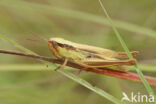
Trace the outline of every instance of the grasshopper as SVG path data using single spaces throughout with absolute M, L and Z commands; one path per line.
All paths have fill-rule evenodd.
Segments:
M 128 59 L 128 57 L 126 53 L 124 52 L 118 52 L 108 49 L 101 48 L 93 46 L 85 45 L 72 42 L 65 40 L 61 38 L 50 38 L 48 42 L 49 47 L 51 51 L 57 58 L 65 60 L 64 61 L 64 63 L 59 67 L 56 69 L 61 68 L 63 68 L 67 63 L 69 61 L 79 65 L 85 68 L 108 68 L 114 70 L 121 71 L 125 72 L 129 70 L 128 69 L 126 66 L 134 65 L 136 62 L 136 60 L 134 59 Z M 138 53 L 137 51 L 132 51 L 131 53 L 133 57 L 136 57 Z

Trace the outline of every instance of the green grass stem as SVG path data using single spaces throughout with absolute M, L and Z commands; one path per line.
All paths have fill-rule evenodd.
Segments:
M 100 6 L 101 4 L 102 9 L 104 12 L 112 27 L 117 37 L 123 48 L 128 55 L 129 59 L 133 59 L 133 56 L 131 55 L 129 50 L 127 46 L 126 45 L 126 44 L 120 35 L 120 34 L 116 28 L 112 20 L 107 12 L 107 11 L 104 6 L 101 0 L 99 0 Z M 145 87 L 149 94 L 154 96 L 154 93 L 152 89 L 148 83 L 140 69 L 139 69 L 137 64 L 134 65 L 134 66 L 143 83 Z

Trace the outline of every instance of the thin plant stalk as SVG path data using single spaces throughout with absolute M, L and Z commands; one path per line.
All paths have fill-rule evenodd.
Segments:
M 108 13 L 107 12 L 107 11 L 104 6 L 101 0 L 99 0 L 100 6 L 101 4 L 102 9 L 104 12 L 107 18 L 112 26 L 113 29 L 117 37 L 123 48 L 128 55 L 129 58 L 132 59 L 133 59 L 133 56 L 131 55 L 129 50 L 127 46 L 126 45 L 126 44 L 120 35 L 120 34 L 116 28 Z M 139 69 L 137 64 L 134 65 L 134 66 L 143 83 L 145 87 L 149 94 L 154 96 L 154 93 L 152 89 L 148 83 L 140 69 Z

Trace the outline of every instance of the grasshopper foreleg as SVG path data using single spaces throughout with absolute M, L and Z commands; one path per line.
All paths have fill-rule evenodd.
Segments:
M 63 69 L 64 67 L 64 65 L 65 67 L 68 61 L 68 59 L 66 57 L 62 65 L 59 66 L 55 69 L 53 70 L 57 71 L 59 69 Z

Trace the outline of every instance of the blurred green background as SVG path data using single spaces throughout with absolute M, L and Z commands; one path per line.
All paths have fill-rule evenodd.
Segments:
M 60 37 L 72 41 L 80 43 L 92 45 L 100 47 L 112 49 L 118 51 L 123 51 L 123 50 L 111 27 L 105 19 L 105 16 L 97 0 L 59 0 L 0 0 L 0 34 L 6 36 L 27 48 L 41 55 L 53 57 L 48 48 L 47 41 L 45 41 L 51 37 Z M 46 65 L 42 64 L 40 61 L 29 58 L 17 56 L 0 54 L 0 104 L 80 104 L 113 104 L 106 99 L 83 87 L 75 82 L 56 72 L 52 71 L 47 71 Z M 156 0 L 103 0 L 106 8 L 111 17 L 115 22 L 119 30 L 129 49 L 139 51 L 140 53 L 137 59 L 142 66 L 143 72 L 144 74 L 156 77 L 156 47 L 155 49 L 156 41 L 156 6 L 155 8 Z M 131 92 L 137 93 L 147 94 L 146 90 L 142 84 L 105 76 L 84 72 L 77 76 L 79 76 L 96 86 L 106 91 L 119 99 L 122 97 L 122 92 L 126 92 L 129 96 Z M 0 40 L 0 49 L 13 50 L 19 50 L 5 41 Z M 76 75 L 79 70 L 73 70 Z M 40 35 L 38 37 L 34 34 Z M 39 69 L 45 70 L 43 72 Z M 156 91 L 155 87 L 152 88 Z

